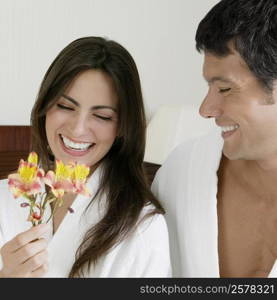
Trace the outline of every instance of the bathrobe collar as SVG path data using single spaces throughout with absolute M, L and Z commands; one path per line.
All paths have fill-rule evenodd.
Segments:
M 203 274 L 207 274 L 207 277 L 220 277 L 219 268 L 218 237 L 217 195 L 218 179 L 217 175 L 222 155 L 223 141 L 220 130 L 216 131 L 195 143 L 190 163 L 188 181 L 188 211 L 190 215 L 187 215 L 190 223 L 190 228 L 187 232 L 189 235 L 190 252 L 193 257 L 190 261 L 195 264 L 190 266 L 195 274 L 195 277 L 203 277 Z M 277 260 L 276 260 L 268 277 L 277 277 Z
M 213 133 L 204 137 L 194 144 L 188 171 L 188 206 L 187 208 L 190 228 L 187 232 L 189 235 L 189 243 L 191 250 L 192 258 L 190 261 L 195 264 L 190 266 L 195 274 L 195 277 L 202 277 L 202 274 L 207 274 L 207 277 L 219 277 L 218 241 L 218 227 L 217 204 L 217 187 L 218 181 L 217 174 L 222 154 L 223 141 L 218 130 L 215 135 L 213 131 Z

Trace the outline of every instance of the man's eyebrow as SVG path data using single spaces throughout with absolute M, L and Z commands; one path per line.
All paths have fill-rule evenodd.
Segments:
M 220 76 L 216 76 L 209 79 L 206 79 L 209 84 L 212 83 L 217 82 L 215 81 L 220 81 L 226 83 L 233 83 L 232 80 L 229 79 L 225 77 Z
M 93 106 L 89 109 L 93 110 L 104 109 L 110 109 L 114 111 L 114 112 L 118 112 L 117 111 L 114 107 L 102 105 L 95 105 L 97 106 Z M 71 102 L 78 107 L 80 107 L 80 104 L 76 100 L 69 96 L 64 94 L 62 94 L 62 98 L 63 97 Z

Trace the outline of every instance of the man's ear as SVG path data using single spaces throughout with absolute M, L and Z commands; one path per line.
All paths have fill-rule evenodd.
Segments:
M 272 84 L 272 104 L 277 103 L 277 79 L 275 79 Z

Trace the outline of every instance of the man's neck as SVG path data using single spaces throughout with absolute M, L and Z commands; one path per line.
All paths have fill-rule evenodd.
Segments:
M 272 197 L 276 197 L 277 202 L 277 160 L 257 161 L 251 160 L 232 160 L 234 161 L 229 160 L 223 156 L 223 159 L 226 160 L 226 164 L 230 170 L 230 172 L 234 173 L 237 177 L 244 185 L 249 187 L 253 192 L 261 193 L 268 196 Z

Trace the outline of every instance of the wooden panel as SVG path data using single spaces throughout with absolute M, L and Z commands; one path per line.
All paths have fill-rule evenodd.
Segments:
M 27 151 L 8 151 L 4 152 L 0 152 L 0 179 L 3 179 L 7 177 L 10 173 L 14 173 L 17 170 L 19 162 L 21 158 L 26 159 L 28 155 L 29 152 Z
M 0 126 L 0 179 L 6 178 L 8 174 L 9 174 L 17 170 L 19 162 L 21 158 L 26 159 L 28 155 L 30 147 L 31 138 L 30 137 L 30 126 Z
M 30 126 L 0 126 L 0 152 L 7 151 L 29 151 L 30 147 L 31 138 L 30 135 Z

